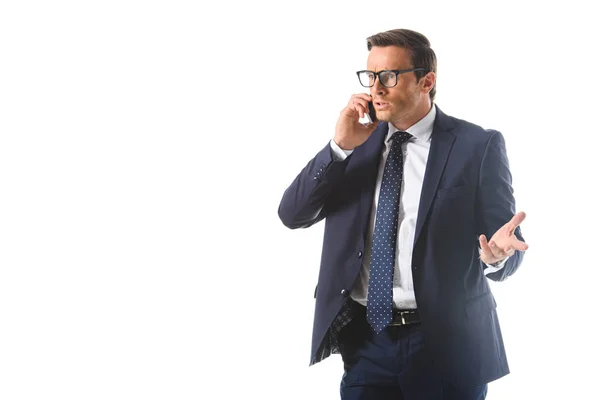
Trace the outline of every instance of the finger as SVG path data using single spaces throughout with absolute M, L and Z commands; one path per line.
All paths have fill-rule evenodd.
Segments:
M 489 245 L 485 236 L 486 235 L 480 235 L 479 240 L 480 246 L 482 250 L 482 253 L 484 253 L 489 256 L 492 256 L 493 254 L 492 250 Z
M 490 241 L 489 244 L 489 246 L 493 255 L 497 258 L 501 258 L 505 257 L 504 249 L 500 248 L 494 241 Z
M 349 106 L 353 106 L 358 103 L 363 104 L 368 107 L 368 103 L 372 100 L 370 96 L 370 95 L 363 93 L 358 93 L 360 94 L 356 94 L 352 95 L 348 103 Z
M 518 226 L 525 220 L 526 216 L 525 212 L 518 212 L 518 213 L 514 215 L 510 221 L 508 223 L 509 231 L 512 236 L 513 233 L 517 226 Z
M 352 98 L 355 98 L 365 100 L 366 102 L 370 102 L 372 99 L 370 95 L 366 93 L 359 93 L 352 96 Z
M 359 118 L 364 118 L 365 116 L 365 112 L 366 112 L 364 108 L 360 105 L 356 105 L 355 104 L 354 109 L 357 113 Z
M 355 98 L 354 107 L 358 112 L 361 118 L 363 118 L 365 113 L 368 113 L 368 102 L 363 99 L 356 99 Z
M 512 239 L 511 246 L 511 247 L 515 249 L 520 251 L 524 251 L 528 249 L 528 244 L 524 242 L 521 241 L 515 237 L 513 241 Z
M 354 100 L 350 100 L 350 101 L 346 107 L 341 111 L 341 114 L 343 114 L 351 118 L 355 118 L 359 119 L 364 117 L 364 115 L 365 109 L 359 104 L 355 101 Z

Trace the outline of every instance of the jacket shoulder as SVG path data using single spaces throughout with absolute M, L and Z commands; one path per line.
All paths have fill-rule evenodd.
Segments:
M 504 143 L 504 137 L 500 131 L 493 129 L 485 128 L 479 125 L 456 117 L 448 116 L 448 120 L 452 121 L 453 128 L 450 130 L 463 145 L 472 146 L 477 149 L 484 151 L 493 142 L 497 142 Z
M 471 122 L 455 117 L 449 116 L 449 118 L 453 123 L 454 127 L 451 131 L 458 136 L 466 136 L 470 139 L 479 139 L 485 141 L 489 140 L 492 135 L 501 133 L 498 130 L 486 128 Z

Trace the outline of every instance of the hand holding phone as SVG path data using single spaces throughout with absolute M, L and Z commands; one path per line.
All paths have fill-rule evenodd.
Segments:
M 375 130 L 378 126 L 378 122 L 372 101 L 372 97 L 367 93 L 358 93 L 351 96 L 346 107 L 340 113 L 336 126 L 334 140 L 337 145 L 344 150 L 351 150 L 363 144 Z

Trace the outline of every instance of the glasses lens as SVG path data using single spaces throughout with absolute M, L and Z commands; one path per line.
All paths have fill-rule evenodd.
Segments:
M 390 71 L 391 72 L 387 72 L 380 74 L 380 79 L 382 84 L 387 87 L 392 87 L 396 85 L 396 75 L 395 73 Z
M 361 72 L 359 75 L 360 84 L 366 87 L 370 87 L 373 85 L 374 81 L 374 74 L 370 72 Z

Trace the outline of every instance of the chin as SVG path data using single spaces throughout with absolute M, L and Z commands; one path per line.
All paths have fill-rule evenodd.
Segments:
M 390 114 L 386 112 L 381 112 L 376 114 L 377 120 L 380 122 L 390 122 Z

